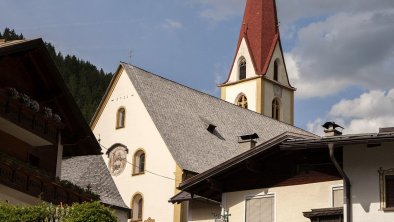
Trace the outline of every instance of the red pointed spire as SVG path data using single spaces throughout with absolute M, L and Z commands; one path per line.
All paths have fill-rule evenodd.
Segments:
M 253 63 L 257 75 L 264 75 L 268 67 L 275 45 L 279 38 L 278 25 L 275 0 L 247 0 L 243 19 L 239 36 L 236 53 L 238 52 L 242 39 L 245 38 Z

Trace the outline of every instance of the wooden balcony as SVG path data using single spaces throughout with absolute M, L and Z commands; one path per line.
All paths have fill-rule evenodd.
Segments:
M 10 93 L 8 89 L 0 88 L 0 118 L 6 119 L 8 121 L 52 143 L 56 143 L 59 130 L 63 127 L 59 116 L 55 114 L 52 114 L 50 109 L 46 107 L 41 107 L 35 100 L 30 100 L 35 103 L 36 107 L 33 107 L 25 101 L 23 101 L 18 97 L 13 97 Z
M 40 198 L 44 201 L 56 204 L 71 204 L 77 202 L 81 202 L 97 200 L 100 198 L 96 195 L 86 191 L 69 182 L 56 180 L 56 179 L 49 176 L 37 169 L 30 167 L 26 163 L 21 164 L 16 161 L 10 160 L 2 156 L 0 159 L 0 183 L 14 189 L 32 196 Z

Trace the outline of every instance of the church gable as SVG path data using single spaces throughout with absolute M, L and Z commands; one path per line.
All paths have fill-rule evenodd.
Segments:
M 278 41 L 273 51 L 271 59 L 270 59 L 265 78 L 272 80 L 280 84 L 289 87 L 293 88 L 290 84 L 288 76 L 285 62 L 282 50 L 279 41 Z
M 109 169 L 123 199 L 130 208 L 134 207 L 135 197 L 143 198 L 144 206 L 150 207 L 143 207 L 143 219 L 150 217 L 154 218 L 159 221 L 168 221 L 168 218 L 173 218 L 173 206 L 169 203 L 157 202 L 157 200 L 165 200 L 174 195 L 175 178 L 174 174 L 177 165 L 145 105 L 145 101 L 141 98 L 142 96 L 131 76 L 134 74 L 132 70 L 125 70 L 123 63 L 118 69 L 97 112 L 92 122 L 92 127 L 94 134 L 103 147 L 103 157 Z M 151 192 L 159 186 L 161 192 Z M 159 208 L 163 210 L 161 213 L 156 213 Z M 136 219 L 136 214 L 132 219 Z
M 103 101 L 92 121 L 92 129 L 96 137 L 104 147 L 103 151 L 107 152 L 105 148 L 109 149 L 114 144 L 122 144 L 127 148 L 128 156 L 130 157 L 140 150 L 144 150 L 151 160 L 154 158 L 163 162 L 170 162 L 171 167 L 161 167 L 171 173 L 175 170 L 175 162 L 168 150 L 166 145 L 154 123 L 133 83 L 130 79 L 129 75 L 121 65 L 116 73 L 106 94 L 103 99 Z M 129 165 L 131 173 L 134 170 Z M 155 153 L 161 153 L 157 157 Z M 153 167 L 154 163 L 149 165 Z
M 245 38 L 242 39 L 242 40 L 239 48 L 234 59 L 233 65 L 230 72 L 228 81 L 226 82 L 235 82 L 240 80 L 245 79 L 251 78 L 256 76 L 256 72 L 254 66 L 254 62 L 251 56 L 249 49 L 248 44 Z M 242 72 L 246 72 L 244 76 Z

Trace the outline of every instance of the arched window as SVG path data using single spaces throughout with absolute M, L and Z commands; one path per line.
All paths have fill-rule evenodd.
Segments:
M 248 105 L 247 98 L 244 94 L 240 94 L 237 98 L 236 103 L 236 105 L 241 107 L 244 108 L 248 108 Z
M 278 99 L 276 97 L 272 102 L 272 118 L 278 120 L 280 119 L 280 104 Z
M 145 152 L 143 150 L 139 150 L 134 154 L 133 163 L 134 167 L 133 168 L 133 175 L 137 175 L 142 174 L 145 172 L 145 162 L 146 158 L 145 157 Z
M 125 108 L 119 108 L 117 112 L 116 122 L 116 126 L 117 130 L 119 128 L 124 128 L 125 126 L 125 120 L 126 116 L 125 118 L 126 113 L 125 112 Z
M 131 205 L 132 215 L 131 220 L 134 221 L 142 221 L 143 215 L 143 198 L 141 194 L 138 193 L 133 196 Z
M 278 81 L 278 77 L 279 73 L 278 74 L 279 70 L 279 62 L 280 61 L 276 60 L 274 62 L 274 70 L 273 79 L 276 81 Z
M 246 77 L 246 61 L 244 57 L 241 57 L 239 64 L 239 80 L 245 79 Z

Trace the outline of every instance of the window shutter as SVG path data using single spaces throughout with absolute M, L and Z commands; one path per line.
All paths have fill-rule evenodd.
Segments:
M 246 200 L 246 222 L 273 222 L 274 220 L 274 198 L 275 197 L 272 196 L 268 197 L 257 198 Z
M 333 189 L 333 207 L 343 207 L 343 200 L 344 198 L 343 193 L 343 189 Z

